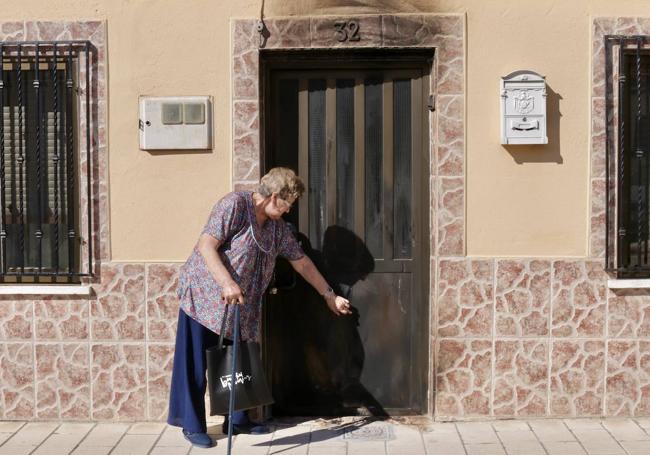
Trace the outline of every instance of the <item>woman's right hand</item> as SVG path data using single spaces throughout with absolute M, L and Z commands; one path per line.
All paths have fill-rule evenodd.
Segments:
M 225 285 L 222 289 L 222 300 L 227 304 L 244 304 L 244 297 L 242 292 L 239 286 L 234 282 Z

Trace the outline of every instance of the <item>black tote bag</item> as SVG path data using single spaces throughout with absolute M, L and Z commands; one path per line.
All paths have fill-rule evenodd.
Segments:
M 218 345 L 206 350 L 209 395 L 210 401 L 210 415 L 228 415 L 231 387 L 234 392 L 234 410 L 239 411 L 273 403 L 273 399 L 267 381 L 266 376 L 261 364 L 260 348 L 258 343 L 250 341 L 244 342 L 239 339 L 232 341 L 238 344 L 236 351 L 235 384 L 232 386 L 232 366 L 234 345 L 224 346 L 223 341 L 225 329 L 225 322 L 228 315 L 229 304 L 225 312 Z M 236 332 L 239 333 L 239 311 L 235 311 Z

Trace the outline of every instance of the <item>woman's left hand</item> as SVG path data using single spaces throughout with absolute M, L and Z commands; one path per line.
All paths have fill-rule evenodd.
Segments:
M 344 297 L 334 295 L 334 296 L 326 299 L 327 305 L 331 311 L 338 315 L 344 314 L 352 314 L 350 303 L 347 299 L 343 298 Z

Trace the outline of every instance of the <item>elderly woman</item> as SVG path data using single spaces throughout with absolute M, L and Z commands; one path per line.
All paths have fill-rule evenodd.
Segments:
M 304 192 L 304 183 L 292 170 L 285 168 L 274 168 L 263 177 L 256 192 L 243 191 L 226 194 L 215 206 L 190 257 L 181 269 L 177 291 L 180 301 L 180 307 L 170 397 L 168 424 L 183 427 L 183 434 L 192 444 L 201 447 L 210 447 L 214 443 L 207 434 L 204 399 L 206 387 L 206 375 L 205 350 L 217 344 L 225 313 L 226 315 L 224 338 L 232 339 L 234 325 L 233 312 L 224 313 L 226 303 L 240 304 L 241 335 L 243 340 L 259 340 L 262 297 L 272 277 L 276 256 L 282 256 L 289 260 L 293 268 L 322 295 L 329 309 L 338 315 L 351 313 L 348 300 L 336 295 L 308 257 L 303 252 L 290 230 L 281 217 Z M 245 412 L 239 412 L 232 418 L 235 432 L 264 432 L 265 428 L 251 423 Z

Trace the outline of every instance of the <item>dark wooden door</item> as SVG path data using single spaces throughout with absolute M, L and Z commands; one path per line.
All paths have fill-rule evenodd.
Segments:
M 429 166 L 424 95 L 429 79 L 422 69 L 373 68 L 369 69 L 339 70 L 272 70 L 267 81 L 265 130 L 267 166 L 287 166 L 296 169 L 309 188 L 286 219 L 294 225 L 304 249 L 338 293 L 351 300 L 354 315 L 338 317 L 329 312 L 322 298 L 305 282 L 293 274 L 288 263 L 279 260 L 276 270 L 276 293 L 268 296 L 265 315 L 265 350 L 275 399 L 274 414 L 299 415 L 409 414 L 426 412 L 429 349 L 428 272 Z

